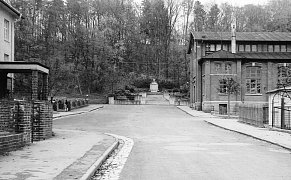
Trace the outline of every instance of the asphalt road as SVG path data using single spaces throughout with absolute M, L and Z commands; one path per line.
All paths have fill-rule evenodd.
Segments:
M 72 116 L 54 121 L 54 128 L 73 129 L 111 133 L 129 137 L 133 139 L 135 144 L 121 174 L 121 180 L 190 180 L 197 179 L 208 180 L 226 180 L 231 179 L 262 180 L 291 179 L 291 152 L 274 145 L 216 127 L 204 122 L 205 118 L 199 117 L 193 117 L 172 106 L 136 105 L 113 106 L 107 105 L 103 109 L 80 115 Z

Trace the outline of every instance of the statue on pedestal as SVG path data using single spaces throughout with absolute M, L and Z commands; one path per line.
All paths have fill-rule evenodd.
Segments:
M 150 91 L 153 92 L 158 92 L 158 84 L 155 80 L 154 78 L 150 85 Z

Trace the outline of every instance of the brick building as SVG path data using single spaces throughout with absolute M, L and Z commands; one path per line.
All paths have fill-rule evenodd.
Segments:
M 291 62 L 291 33 L 277 32 L 235 32 L 235 26 L 232 25 L 232 32 L 195 32 L 191 33 L 188 51 L 191 60 L 190 67 L 190 102 L 193 107 L 198 110 L 209 111 L 215 111 L 223 114 L 227 114 L 227 95 L 223 89 L 224 84 L 218 80 L 227 77 L 231 77 L 240 84 L 240 93 L 231 95 L 230 111 L 233 113 L 237 111 L 237 107 L 242 103 L 258 103 L 263 104 L 268 102 L 268 95 L 265 93 L 274 89 L 283 82 L 290 73 L 288 70 L 289 65 Z

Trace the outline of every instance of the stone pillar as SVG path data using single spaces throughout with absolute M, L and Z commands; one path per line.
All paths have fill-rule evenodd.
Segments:
M 32 71 L 31 77 L 32 79 L 31 84 L 31 88 L 32 92 L 31 97 L 32 100 L 37 100 L 38 98 L 38 71 Z
M 0 99 L 3 98 L 5 98 L 7 94 L 6 95 L 7 91 L 7 73 L 3 72 L 0 72 Z
M 43 83 L 42 96 L 42 100 L 43 100 L 47 101 L 48 99 L 48 74 L 43 74 Z

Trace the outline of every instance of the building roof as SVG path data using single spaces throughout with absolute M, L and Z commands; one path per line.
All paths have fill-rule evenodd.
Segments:
M 244 57 L 248 59 L 261 59 L 278 60 L 289 60 L 287 59 L 291 60 L 291 52 L 241 52 L 237 53 L 237 54 Z
M 272 90 L 268 91 L 267 94 L 274 93 L 282 91 L 290 92 L 291 91 L 291 87 L 289 86 L 287 87 L 279 88 Z
M 17 16 L 18 17 L 22 16 L 21 15 L 21 13 L 13 7 L 12 7 L 10 3 L 7 2 L 10 2 L 6 0 L 6 1 L 4 0 L 0 0 L 0 6 L 3 7 L 12 13 L 12 14 Z
M 236 41 L 290 41 L 291 43 L 291 33 L 285 32 L 236 32 Z M 190 33 L 192 34 L 195 40 L 214 41 L 231 41 L 231 32 L 194 32 Z
M 0 64 L 0 72 L 15 73 L 25 73 L 29 72 L 34 71 L 34 70 L 39 71 L 46 74 L 49 74 L 49 67 L 46 66 L 40 63 L 36 62 L 32 62 L 16 61 L 1 61 Z
M 239 54 L 228 52 L 230 51 L 220 50 L 218 51 L 213 53 L 202 58 L 209 59 L 240 59 L 245 58 L 244 56 L 240 56 Z
M 244 52 L 232 53 L 228 51 L 222 50 L 220 50 L 210 54 L 203 57 L 201 58 L 204 59 L 253 59 L 272 60 L 291 60 L 291 52 Z

